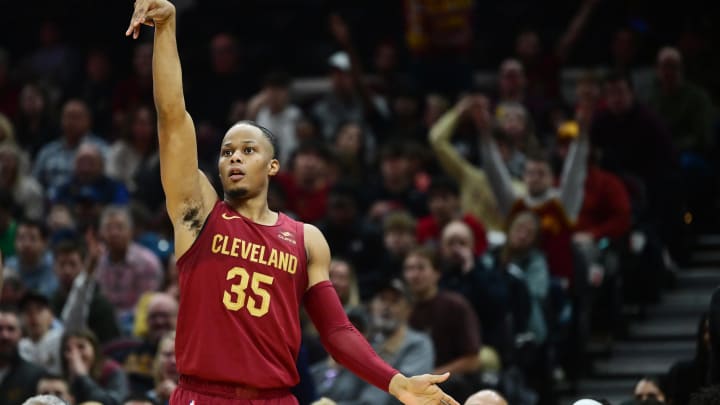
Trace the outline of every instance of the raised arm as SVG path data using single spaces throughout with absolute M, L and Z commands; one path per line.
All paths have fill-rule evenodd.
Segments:
M 182 83 L 182 74 L 176 40 L 176 9 L 168 0 L 136 0 L 134 13 L 126 35 L 132 34 L 137 39 L 142 24 L 154 26 L 155 30 L 153 57 L 153 81 L 154 99 L 158 117 L 159 149 L 162 186 L 166 195 L 168 213 L 174 225 L 176 256 L 181 256 L 190 246 L 198 235 L 203 222 L 212 209 L 217 196 L 207 178 L 199 172 L 195 130 L 191 117 L 186 111 Z
M 472 166 L 455 148 L 451 143 L 451 139 L 461 117 L 467 110 L 471 101 L 468 96 L 460 101 L 457 105 L 448 111 L 434 124 L 429 133 L 429 138 L 430 144 L 436 155 L 440 164 L 447 174 L 459 182 L 463 181 L 468 172 L 472 170 Z
M 330 260 L 330 252 L 327 242 L 321 232 L 315 226 L 305 225 L 305 243 L 308 259 L 308 271 L 309 287 L 306 292 L 304 301 L 307 312 L 319 333 L 322 343 L 335 360 L 364 380 L 382 390 L 388 392 L 407 405 L 421 404 L 434 405 L 460 405 L 445 393 L 435 384 L 445 381 L 449 375 L 433 375 L 425 374 L 420 376 L 406 377 L 385 363 L 373 350 L 367 341 L 350 323 L 335 291 L 329 280 L 328 271 Z

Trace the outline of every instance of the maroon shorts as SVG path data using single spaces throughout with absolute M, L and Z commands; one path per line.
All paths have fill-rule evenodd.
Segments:
M 297 399 L 290 393 L 289 389 L 256 389 L 249 387 L 206 381 L 181 375 L 178 386 L 173 393 L 170 399 L 170 405 L 298 405 Z

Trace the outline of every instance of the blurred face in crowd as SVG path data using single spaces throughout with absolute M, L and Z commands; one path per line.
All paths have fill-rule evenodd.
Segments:
M 387 288 L 382 290 L 374 296 L 370 303 L 370 313 L 374 329 L 385 336 L 390 336 L 406 323 L 410 312 L 410 306 L 404 295 L 400 292 L 390 288 Z
M 42 235 L 41 231 L 35 226 L 27 224 L 21 224 L 17 229 L 15 244 L 16 251 L 19 258 L 22 263 L 31 264 L 35 264 L 41 258 L 45 251 L 46 247 L 46 242 Z
M 349 226 L 354 225 L 357 214 L 357 208 L 355 202 L 351 196 L 342 194 L 331 194 L 328 198 L 328 208 L 327 215 L 330 223 L 335 225 L 344 226 Z
M 227 34 L 218 34 L 212 39 L 210 49 L 212 66 L 215 73 L 220 75 L 231 74 L 236 71 L 238 64 L 239 54 L 236 40 L 231 36 Z
M 657 65 L 657 73 L 660 83 L 667 88 L 673 88 L 679 85 L 682 80 L 682 59 L 680 53 L 674 48 L 663 48 L 659 53 Z
M 456 216 L 459 211 L 460 207 L 459 197 L 451 192 L 447 191 L 436 191 L 429 196 L 428 204 L 431 215 L 436 218 L 440 224 L 444 224 L 452 220 Z
M 508 240 L 507 242 L 510 248 L 516 251 L 526 251 L 534 246 L 539 232 L 537 221 L 532 213 L 522 213 L 515 218 L 511 224 L 508 233 Z
M 550 165 L 546 161 L 527 160 L 525 166 L 523 179 L 531 197 L 538 197 L 543 195 L 552 187 L 553 181 L 553 174 Z
M 408 287 L 413 294 L 418 297 L 426 297 L 434 291 L 437 287 L 440 276 L 439 272 L 435 269 L 432 262 L 426 257 L 420 254 L 412 253 L 405 258 L 403 269 L 403 275 Z
M 537 58 L 540 54 L 540 40 L 538 34 L 533 31 L 527 31 L 520 34 L 517 39 L 515 50 L 518 57 L 524 61 L 531 61 Z
M 164 379 L 169 379 L 173 381 L 178 381 L 179 376 L 177 371 L 174 346 L 175 344 L 175 339 L 170 337 L 163 337 L 158 348 L 159 371 Z
M 290 96 L 289 88 L 275 85 L 266 87 L 266 89 L 268 96 L 268 105 L 271 111 L 275 112 L 279 112 L 285 109 L 288 104 L 289 104 Z
M 363 144 L 363 132 L 361 127 L 356 123 L 349 123 L 342 126 L 342 127 L 338 132 L 335 142 L 335 149 L 340 155 L 347 156 L 357 156 L 361 151 Z
M 499 121 L 500 128 L 504 134 L 506 134 L 513 143 L 523 142 L 527 132 L 527 115 L 524 109 L 520 106 L 508 106 L 510 107 L 505 107 Z
M 345 260 L 332 260 L 329 267 L 329 277 L 332 284 L 340 298 L 341 302 L 346 303 L 350 295 L 350 292 L 352 280 L 352 271 L 350 266 Z
M 327 165 L 324 159 L 316 153 L 312 152 L 303 152 L 296 155 L 294 159 L 293 170 L 296 178 L 301 185 L 310 186 L 314 186 L 317 180 L 319 180 L 322 176 L 327 167 Z
M 387 73 L 395 71 L 397 66 L 397 51 L 395 47 L 391 44 L 387 43 L 382 43 L 375 49 L 375 56 L 374 60 L 375 64 L 375 68 L 378 73 Z
M 79 252 L 64 252 L 58 253 L 54 256 L 54 271 L 60 283 L 64 290 L 69 291 L 72 286 L 74 280 L 84 269 L 83 260 Z
M 390 253 L 397 257 L 403 257 L 412 249 L 416 246 L 416 237 L 414 231 L 401 229 L 389 229 L 384 234 L 384 246 Z
M 47 305 L 37 302 L 29 302 L 23 310 L 23 321 L 29 335 L 32 340 L 37 341 L 45 335 L 52 325 L 53 317 L 51 310 Z
M 132 228 L 128 216 L 120 212 L 107 215 L 101 225 L 101 232 L 103 239 L 106 243 L 108 248 L 111 252 L 125 252 L 131 242 L 132 234 Z
M 54 204 L 50 209 L 47 218 L 47 225 L 50 231 L 56 231 L 61 229 L 74 228 L 74 221 L 70 209 L 66 205 L 58 204 Z
M 589 80 L 579 80 L 576 84 L 575 92 L 578 102 L 578 104 L 582 104 L 594 106 L 600 96 L 600 87 L 597 81 L 588 79 Z
M 142 107 L 135 111 L 132 118 L 131 125 L 131 137 L 134 143 L 138 146 L 143 146 L 151 144 L 155 141 L 155 122 L 154 115 L 150 109 L 146 107 Z
M 605 90 L 608 109 L 613 113 L 617 114 L 621 114 L 630 110 L 634 102 L 634 98 L 632 90 L 629 84 L 626 80 L 618 80 L 614 81 L 608 82 L 605 85 Z
M 66 404 L 70 405 L 74 405 L 75 403 L 74 397 L 71 395 L 68 384 L 65 380 L 58 378 L 42 378 L 38 381 L 37 390 L 37 395 L 52 395 L 65 401 Z
M 152 43 L 141 43 L 135 47 L 132 63 L 135 73 L 139 78 L 148 79 L 152 77 L 152 61 L 153 47 Z
M 452 265 L 460 265 L 464 264 L 465 256 L 468 253 L 472 253 L 474 249 L 474 236 L 471 229 L 464 223 L 460 221 L 454 221 L 446 226 L 443 230 L 442 234 L 440 250 L 443 260 Z
M 409 120 L 413 120 L 417 117 L 419 108 L 419 104 L 417 100 L 413 97 L 405 95 L 407 96 L 400 96 L 396 97 L 393 101 L 393 109 L 395 116 L 399 119 Z
M 423 119 L 425 126 L 429 128 L 433 126 L 442 115 L 447 111 L 448 107 L 448 103 L 446 99 L 439 95 L 435 94 L 431 94 L 426 97 L 425 103 L 426 105 Z
M 386 184 L 405 184 L 409 182 L 411 165 L 410 159 L 404 156 L 385 156 L 381 162 L 381 174 Z
M 659 388 L 654 382 L 644 379 L 639 381 L 635 388 L 634 395 L 636 401 L 656 400 L 656 401 L 661 403 L 665 403 L 665 397 Z
M 19 319 L 16 315 L 10 312 L 4 312 L 0 311 L 0 364 L 6 364 L 13 359 L 16 353 L 18 343 L 22 336 Z
M 88 184 L 94 182 L 103 175 L 104 165 L 103 157 L 99 149 L 94 145 L 85 142 L 78 150 L 75 157 L 75 168 L 74 173 L 77 180 L 82 184 Z
M 349 96 L 353 94 L 354 88 L 353 84 L 352 77 L 349 71 L 346 71 L 335 68 L 331 70 L 330 76 L 333 92 L 340 96 L 345 97 Z
M 91 122 L 90 113 L 85 103 L 78 100 L 71 100 L 64 105 L 61 117 L 61 125 L 64 137 L 68 142 L 72 143 L 76 142 L 90 130 Z
M 96 353 L 91 342 L 85 338 L 81 337 L 73 336 L 68 338 L 63 349 L 63 353 L 66 358 L 73 352 L 79 352 L 79 356 L 83 364 L 90 370 L 95 360 Z
M 524 91 L 526 79 L 522 65 L 518 62 L 514 60 L 507 60 L 501 65 L 499 77 L 499 88 L 501 97 L 509 97 L 516 98 L 521 96 Z
M 177 301 L 171 296 L 164 293 L 156 293 L 153 297 L 148 305 L 148 313 L 147 317 L 148 327 L 148 339 L 153 342 L 157 342 L 167 333 L 175 329 L 177 314 Z
M 39 116 L 44 112 L 46 105 L 45 99 L 40 90 L 35 85 L 28 84 L 23 87 L 20 96 L 20 109 L 26 116 L 33 117 Z
M 296 138 L 301 142 L 314 140 L 319 137 L 318 129 L 315 124 L 311 121 L 305 118 L 301 118 L 296 122 L 295 129 Z
M 98 51 L 93 51 L 88 56 L 86 62 L 86 71 L 89 79 L 94 82 L 101 82 L 107 80 L 110 74 L 110 62 L 107 55 L 105 53 Z

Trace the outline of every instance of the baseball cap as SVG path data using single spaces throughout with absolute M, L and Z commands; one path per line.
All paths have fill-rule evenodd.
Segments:
M 37 291 L 32 290 L 25 293 L 19 302 L 18 305 L 21 310 L 25 310 L 28 305 L 32 303 L 37 303 L 45 307 L 49 307 L 50 305 L 49 299 L 44 295 Z
M 329 57 L 328 61 L 329 67 L 337 69 L 343 71 L 350 71 L 351 67 L 350 59 L 347 53 L 342 51 L 339 51 L 334 53 Z
M 378 290 L 377 294 L 381 293 L 381 292 L 390 290 L 398 293 L 404 298 L 408 301 L 411 301 L 412 296 L 402 280 L 395 278 L 386 281 Z

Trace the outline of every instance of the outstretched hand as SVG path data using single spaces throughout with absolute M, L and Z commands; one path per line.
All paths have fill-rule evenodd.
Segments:
M 408 378 L 400 374 L 395 375 L 391 381 L 389 389 L 390 393 L 400 400 L 404 405 L 460 405 L 457 401 L 442 391 L 437 384 L 446 381 L 449 377 L 449 372 L 441 375 L 437 375 L 425 374 Z
M 175 8 L 173 4 L 166 0 L 135 0 L 134 11 L 128 28 L 125 34 L 127 36 L 132 35 L 133 39 L 138 39 L 141 25 L 155 26 L 160 25 L 168 20 L 175 15 Z

